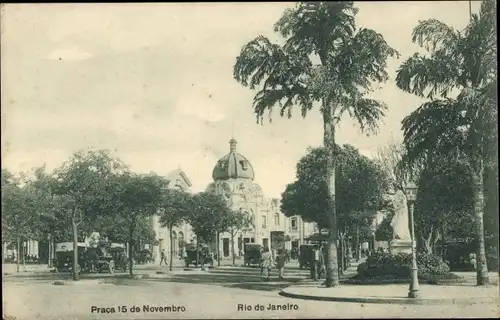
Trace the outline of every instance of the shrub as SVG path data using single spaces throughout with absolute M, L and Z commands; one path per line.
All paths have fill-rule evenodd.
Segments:
M 367 278 L 385 276 L 383 277 L 407 278 L 410 276 L 412 259 L 411 254 L 402 253 L 393 255 L 389 253 L 375 253 L 368 257 L 367 261 L 358 266 L 357 271 L 359 276 Z M 417 253 L 417 263 L 420 278 L 427 278 L 448 275 L 450 270 L 448 266 L 439 256 L 423 253 Z

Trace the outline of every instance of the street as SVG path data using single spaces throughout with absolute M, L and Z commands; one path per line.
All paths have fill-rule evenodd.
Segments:
M 53 279 L 61 276 L 51 273 L 32 275 L 6 276 L 3 283 L 4 315 L 12 316 L 16 319 L 155 319 L 192 318 L 304 318 L 311 317 L 318 318 L 435 317 L 498 317 L 498 305 L 477 304 L 473 305 L 422 306 L 367 304 L 310 301 L 286 298 L 278 295 L 280 289 L 306 277 L 308 272 L 292 264 L 287 270 L 284 281 L 277 281 L 275 271 L 270 282 L 260 280 L 260 268 L 222 267 L 205 272 L 177 270 L 174 275 L 156 275 L 157 266 L 138 266 L 138 274 L 149 273 L 152 277 L 138 280 L 125 278 L 117 274 L 113 276 L 104 274 L 84 276 L 78 284 L 69 283 L 63 286 L 53 285 Z M 92 282 L 91 278 L 101 278 L 105 283 Z M 267 310 L 280 308 L 285 310 Z

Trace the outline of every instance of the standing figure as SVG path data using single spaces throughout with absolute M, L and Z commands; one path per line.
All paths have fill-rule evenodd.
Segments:
M 285 253 L 283 249 L 280 249 L 276 258 L 276 266 L 278 269 L 279 275 L 279 279 L 283 279 L 284 277 L 284 270 L 285 264 L 287 260 L 287 256 L 286 251 Z
M 318 279 L 321 279 L 322 276 L 325 272 L 325 261 L 324 257 L 323 248 L 321 245 L 318 250 L 319 256 L 318 254 L 317 269 L 317 274 Z
M 264 251 L 261 258 L 262 263 L 261 264 L 262 271 L 265 271 L 265 278 L 268 282 L 270 278 L 270 272 L 273 265 L 273 258 L 271 252 L 268 250 L 270 249 L 266 247 L 265 249 L 264 247 Z
M 168 265 L 165 252 L 165 250 L 164 248 L 161 252 L 161 254 L 160 267 L 162 264 L 163 261 L 167 267 L 167 265 Z

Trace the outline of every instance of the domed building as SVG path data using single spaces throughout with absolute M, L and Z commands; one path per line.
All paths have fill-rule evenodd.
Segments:
M 299 216 L 293 217 L 286 217 L 280 210 L 280 199 L 266 198 L 259 184 L 255 182 L 255 172 L 252 165 L 248 159 L 237 151 L 237 142 L 234 138 L 229 141 L 229 153 L 218 160 L 212 172 L 213 182 L 207 186 L 206 191 L 223 195 L 233 210 L 240 210 L 247 213 L 251 218 L 253 226 L 239 232 L 235 237 L 235 250 L 237 255 L 243 254 L 243 243 L 257 243 L 271 248 L 271 235 L 276 231 L 284 233 L 288 240 L 285 244 L 289 249 L 293 246 L 298 246 L 304 238 L 315 232 L 313 224 L 303 222 Z M 227 233 L 223 233 L 219 242 L 219 248 L 222 257 L 231 257 L 231 236 Z

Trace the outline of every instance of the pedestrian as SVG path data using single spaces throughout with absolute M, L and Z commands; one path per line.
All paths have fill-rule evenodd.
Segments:
M 263 264 L 263 256 L 264 250 L 262 247 L 260 250 L 260 274 L 262 277 L 264 269 Z
M 165 252 L 165 250 L 164 248 L 161 252 L 161 254 L 160 267 L 162 264 L 163 261 L 167 267 L 167 265 L 168 265 Z
M 286 259 L 286 263 L 289 263 L 291 258 L 291 254 L 290 250 L 286 249 L 285 252 Z
M 278 270 L 279 275 L 279 279 L 283 279 L 284 277 L 284 270 L 285 264 L 287 261 L 287 253 L 282 249 L 280 249 L 276 258 L 276 266 Z
M 477 267 L 477 265 L 476 254 L 474 253 L 470 253 L 469 255 L 470 263 L 472 266 L 475 271 Z
M 323 248 L 321 245 L 318 250 L 318 256 L 317 267 L 318 279 L 321 279 L 322 276 L 325 272 L 325 268 Z
M 312 250 L 310 257 L 310 275 L 312 280 L 317 280 L 317 276 L 318 272 L 317 270 L 319 259 L 319 250 L 317 247 L 313 247 Z
M 261 271 L 264 272 L 265 270 L 265 277 L 266 281 L 269 281 L 270 277 L 270 272 L 273 265 L 273 259 L 272 254 L 269 249 L 269 248 L 265 247 L 264 250 L 262 254 L 261 261 Z

